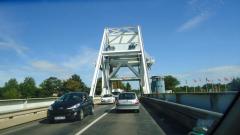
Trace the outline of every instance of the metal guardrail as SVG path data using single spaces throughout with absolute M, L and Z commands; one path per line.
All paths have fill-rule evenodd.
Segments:
M 37 108 L 47 107 L 53 103 L 58 97 L 50 97 L 46 98 L 37 98 L 21 99 L 16 99 L 4 100 L 0 100 L 0 115 L 3 114 L 12 112 L 21 111 Z M 94 99 L 94 103 L 99 103 L 100 101 L 100 97 L 95 97 Z
M 46 117 L 47 110 L 48 106 L 54 102 L 57 98 L 58 97 L 50 97 L 48 98 L 40 98 L 24 99 L 20 99 L 4 100 L 0 100 L 0 129 L 2 129 L 17 125 L 28 122 L 44 118 Z M 100 103 L 100 97 L 95 97 L 94 100 L 94 104 L 96 104 Z
M 37 98 L 21 99 L 16 99 L 4 100 L 0 100 L 0 114 L 8 113 L 11 112 L 20 111 L 24 110 L 37 108 L 46 107 L 53 103 L 57 98 L 58 97 L 50 97 L 46 98 Z
M 151 94 L 146 94 L 142 96 L 168 101 L 169 101 L 180 104 L 189 106 L 203 109 L 216 112 L 223 113 L 225 112 L 227 108 L 234 98 L 236 96 L 237 92 L 233 91 L 235 92 L 230 92 L 212 93 L 169 93 Z
M 194 127 L 199 125 L 200 123 L 201 127 L 203 125 L 207 127 L 210 127 L 213 123 L 217 121 L 221 118 L 223 114 L 221 113 L 211 111 L 194 107 L 172 102 L 154 98 L 146 97 L 141 97 L 141 99 L 142 103 L 153 109 L 159 113 L 160 116 L 162 114 L 167 116 L 190 130 Z

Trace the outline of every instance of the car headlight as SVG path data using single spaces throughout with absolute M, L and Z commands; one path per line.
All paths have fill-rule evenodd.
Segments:
M 69 109 L 75 109 L 79 107 L 80 105 L 80 103 L 79 103 L 75 105 L 71 106 L 73 107 L 66 108 Z
M 48 110 L 53 110 L 52 106 L 50 105 L 48 108 Z

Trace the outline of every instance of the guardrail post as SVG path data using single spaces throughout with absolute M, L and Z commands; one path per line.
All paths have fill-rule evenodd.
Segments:
M 176 103 L 180 103 L 181 94 L 177 93 L 175 93 Z
M 23 109 L 26 109 L 27 107 L 28 99 L 25 99 L 25 100 L 23 104 Z

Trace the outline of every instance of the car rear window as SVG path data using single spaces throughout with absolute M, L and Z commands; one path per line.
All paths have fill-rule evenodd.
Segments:
M 135 99 L 136 97 L 134 93 L 123 93 L 119 95 L 119 99 Z
M 121 93 L 119 92 L 112 92 L 113 95 L 119 95 Z
M 112 95 L 105 95 L 102 97 L 112 97 Z

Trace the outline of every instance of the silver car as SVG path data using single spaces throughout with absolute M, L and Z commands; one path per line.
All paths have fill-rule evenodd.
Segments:
M 119 96 L 116 102 L 116 108 L 117 112 L 119 110 L 136 110 L 134 111 L 139 112 L 139 108 L 140 104 L 137 96 L 134 92 L 124 92 L 120 94 L 119 95 Z
M 103 95 L 101 98 L 101 102 L 102 104 L 107 103 L 113 103 L 111 104 L 115 103 L 115 97 L 111 94 L 105 94 L 107 95 Z

